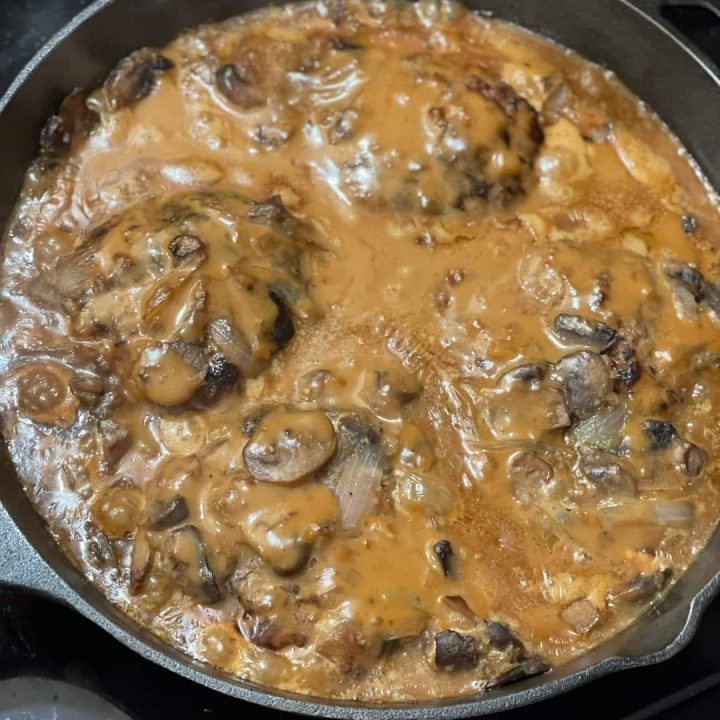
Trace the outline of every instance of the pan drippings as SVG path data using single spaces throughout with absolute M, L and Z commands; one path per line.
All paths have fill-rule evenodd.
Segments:
M 668 130 L 608 73 L 516 27 L 477 16 L 447 2 L 390 3 L 348 1 L 269 9 L 188 32 L 164 49 L 141 49 L 119 63 L 97 90 L 73 92 L 47 124 L 7 236 L 2 279 L 2 402 L 5 435 L 25 488 L 60 543 L 92 582 L 142 625 L 194 657 L 260 684 L 322 696 L 380 702 L 454 696 L 489 689 L 548 671 L 615 634 L 657 602 L 704 546 L 720 515 L 716 460 L 720 443 L 720 219 L 712 198 Z

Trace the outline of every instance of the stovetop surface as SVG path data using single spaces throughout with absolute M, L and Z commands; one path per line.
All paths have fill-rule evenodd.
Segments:
M 0 588 L 0 720 L 183 720 L 228 720 L 247 714 L 258 720 L 280 720 L 291 715 L 254 707 L 198 686 L 139 657 L 74 611 L 44 599 Z M 693 642 L 673 659 L 657 666 L 612 675 L 547 702 L 502 714 L 502 720 L 528 720 L 547 717 L 589 720 L 714 720 L 720 719 L 720 598 L 708 610 Z M 91 0 L 0 0 L 0 92 L 4 91 L 16 73 L 46 39 Z M 672 7 L 666 16 L 720 64 L 720 20 L 695 9 Z

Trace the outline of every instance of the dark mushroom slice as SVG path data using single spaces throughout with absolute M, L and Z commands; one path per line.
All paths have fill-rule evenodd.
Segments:
M 667 569 L 651 574 L 641 573 L 610 594 L 610 600 L 613 602 L 628 602 L 635 603 L 644 602 L 658 595 L 668 582 L 672 575 L 672 569 Z
M 627 341 L 622 338 L 607 351 L 607 356 L 617 379 L 621 384 L 628 388 L 634 386 L 638 381 L 642 374 L 642 367 L 637 358 L 637 353 L 635 348 Z
M 295 328 L 288 307 L 278 295 L 271 291 L 269 296 L 277 306 L 278 310 L 277 318 L 270 331 L 269 338 L 276 349 L 280 349 L 286 346 L 295 335 Z
M 109 471 L 114 472 L 118 464 L 132 445 L 132 438 L 128 429 L 114 421 L 109 419 L 101 419 L 98 426 L 102 443 L 102 448 L 104 461 Z
M 337 499 L 340 511 L 341 525 L 345 528 L 354 528 L 369 511 L 372 506 L 376 492 L 380 486 L 387 463 L 387 458 L 382 433 L 376 426 L 366 422 L 358 415 L 350 414 L 340 418 L 337 423 L 337 451 L 334 459 L 329 463 L 321 480 L 332 489 Z
M 494 649 L 501 650 L 505 650 L 519 642 L 509 628 L 505 625 L 497 621 L 492 621 L 487 624 L 486 629 L 490 644 Z
M 547 363 L 526 363 L 509 370 L 501 376 L 500 383 L 510 385 L 517 383 L 526 383 L 541 382 L 545 377 L 547 370 Z
M 122 60 L 111 72 L 103 85 L 109 108 L 115 110 L 129 107 L 148 96 L 155 90 L 157 79 L 161 74 L 173 68 L 174 64 L 170 60 L 154 50 L 144 48 L 133 53 Z
M 708 308 L 716 315 L 720 315 L 720 283 L 715 283 L 705 282 L 703 286 L 703 299 Z
M 686 235 L 694 235 L 698 228 L 699 224 L 698 219 L 694 216 L 690 214 L 685 214 L 682 218 L 681 222 L 683 231 Z
M 552 669 L 551 665 L 538 656 L 532 656 L 523 660 L 512 668 L 487 682 L 486 689 L 500 688 L 533 677 L 544 674 Z
M 245 610 L 238 619 L 238 627 L 243 636 L 250 642 L 259 647 L 276 651 L 291 646 L 301 647 L 305 645 L 307 637 L 296 629 L 283 627 L 277 620 L 260 616 Z
M 99 115 L 86 105 L 87 93 L 77 88 L 64 99 L 56 115 L 51 116 L 41 132 L 40 141 L 41 156 L 52 159 L 58 159 L 65 155 L 76 145 L 88 138 L 99 122 Z
M 175 266 L 179 266 L 191 261 L 199 261 L 205 258 L 207 254 L 205 243 L 196 235 L 184 233 L 175 236 L 168 247 L 172 255 Z
M 590 347 L 600 352 L 604 351 L 614 343 L 617 336 L 617 331 L 601 321 L 589 319 L 578 315 L 560 314 L 555 319 L 553 325 L 555 334 L 565 343 L 571 345 L 581 345 Z
M 298 240 L 308 240 L 309 230 L 308 226 L 288 211 L 280 195 L 273 195 L 266 201 L 254 203 L 247 212 L 247 218 L 250 222 L 271 227 L 290 238 Z
M 480 655 L 476 639 L 469 635 L 464 635 L 452 630 L 446 630 L 435 635 L 435 663 L 437 667 L 455 671 L 465 671 L 473 669 L 478 665 Z
M 579 418 L 586 418 L 605 402 L 612 389 L 611 377 L 609 369 L 602 357 L 596 353 L 588 351 L 581 351 L 563 357 L 555 367 L 554 373 L 562 383 L 563 392 L 569 411 Z
M 63 366 L 54 364 L 31 363 L 19 369 L 15 374 L 18 408 L 22 414 L 37 422 L 58 427 L 69 427 L 75 422 L 80 401 L 70 390 L 70 382 L 73 375 L 71 371 Z
M 681 471 L 692 478 L 700 477 L 709 459 L 708 453 L 703 449 L 691 443 L 685 442 L 679 442 L 673 450 L 673 458 Z
M 308 411 L 289 409 L 278 409 L 263 417 L 243 451 L 243 458 L 248 472 L 257 480 L 276 483 L 293 483 L 320 469 L 333 455 L 336 445 L 336 439 L 334 427 L 324 412 L 314 410 Z
M 141 353 L 133 368 L 133 375 L 138 387 L 149 400 L 159 405 L 170 407 L 187 402 L 205 381 L 208 369 L 207 359 L 203 347 L 178 341 L 148 347 Z
M 665 263 L 664 269 L 666 276 L 684 288 L 689 292 L 696 302 L 700 302 L 703 298 L 705 281 L 702 273 L 696 268 L 691 265 L 680 262 L 676 260 L 670 260 Z
M 242 68 L 229 62 L 219 67 L 215 73 L 215 84 L 220 93 L 233 104 L 244 110 L 249 110 L 265 104 L 266 99 L 263 92 L 254 84 L 250 82 Z
M 189 518 L 189 511 L 187 503 L 184 497 L 180 496 L 176 496 L 166 501 L 158 501 L 151 509 L 149 516 L 149 521 L 150 525 L 153 530 L 165 530 L 180 524 Z
M 449 576 L 452 572 L 452 567 L 453 549 L 449 540 L 441 540 L 433 545 L 433 550 L 440 564 L 444 576 Z
M 550 496 L 554 489 L 553 479 L 554 475 L 553 467 L 536 453 L 530 452 L 520 452 L 511 457 L 509 464 L 509 477 L 514 498 L 518 501 L 525 504 L 536 502 Z
M 96 406 L 105 391 L 105 383 L 102 377 L 92 374 L 82 374 L 76 373 L 70 381 L 70 389 L 83 406 L 91 408 Z
M 221 599 L 221 591 L 209 566 L 205 544 L 199 531 L 194 525 L 186 525 L 170 532 L 167 538 L 166 550 L 172 573 L 180 588 L 187 594 L 202 604 L 213 604 Z
M 642 428 L 649 442 L 651 449 L 656 450 L 663 449 L 669 446 L 677 435 L 677 432 L 673 424 L 667 421 L 657 420 L 650 419 L 644 422 Z
M 259 357 L 254 351 L 242 332 L 235 327 L 230 320 L 223 318 L 211 321 L 205 329 L 210 346 L 218 351 L 215 355 L 220 355 L 228 362 L 239 369 L 242 374 L 249 378 L 257 377 L 267 366 L 268 358 Z
M 195 397 L 196 400 L 206 403 L 211 403 L 218 399 L 223 393 L 231 390 L 237 387 L 240 381 L 241 375 L 238 367 L 231 363 L 221 354 L 215 352 L 208 360 L 208 369 L 204 384 Z
M 632 497 L 637 496 L 637 485 L 632 473 L 623 466 L 618 459 L 611 455 L 599 453 L 581 460 L 580 470 L 584 477 L 595 489 L 601 495 L 618 495 Z

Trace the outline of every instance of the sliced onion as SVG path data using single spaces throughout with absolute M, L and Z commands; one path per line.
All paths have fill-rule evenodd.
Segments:
M 254 355 L 249 343 L 244 336 L 228 319 L 218 319 L 208 323 L 207 330 L 210 339 L 228 361 L 238 367 L 243 374 L 248 377 L 255 377 L 263 370 L 259 361 Z
M 357 526 L 359 522 L 370 510 L 376 490 L 379 486 L 383 475 L 383 456 L 374 449 L 365 453 L 351 455 L 343 465 L 338 476 L 334 489 L 340 510 L 341 526 L 345 528 L 352 528 Z
M 568 436 L 572 443 L 577 447 L 583 446 L 597 448 L 607 449 L 616 444 L 617 437 L 625 422 L 626 410 L 624 404 L 614 408 L 609 408 L 579 422 Z
M 692 526 L 695 515 L 695 506 L 693 502 L 689 500 L 679 500 L 665 501 L 659 500 L 654 503 L 654 507 L 657 521 L 660 525 L 679 528 L 688 528 Z

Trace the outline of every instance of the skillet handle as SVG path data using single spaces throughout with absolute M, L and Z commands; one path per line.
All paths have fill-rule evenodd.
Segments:
M 62 580 L 49 566 L 34 549 L 15 524 L 4 505 L 0 501 L 0 585 L 8 586 L 30 591 L 63 602 L 67 591 Z

